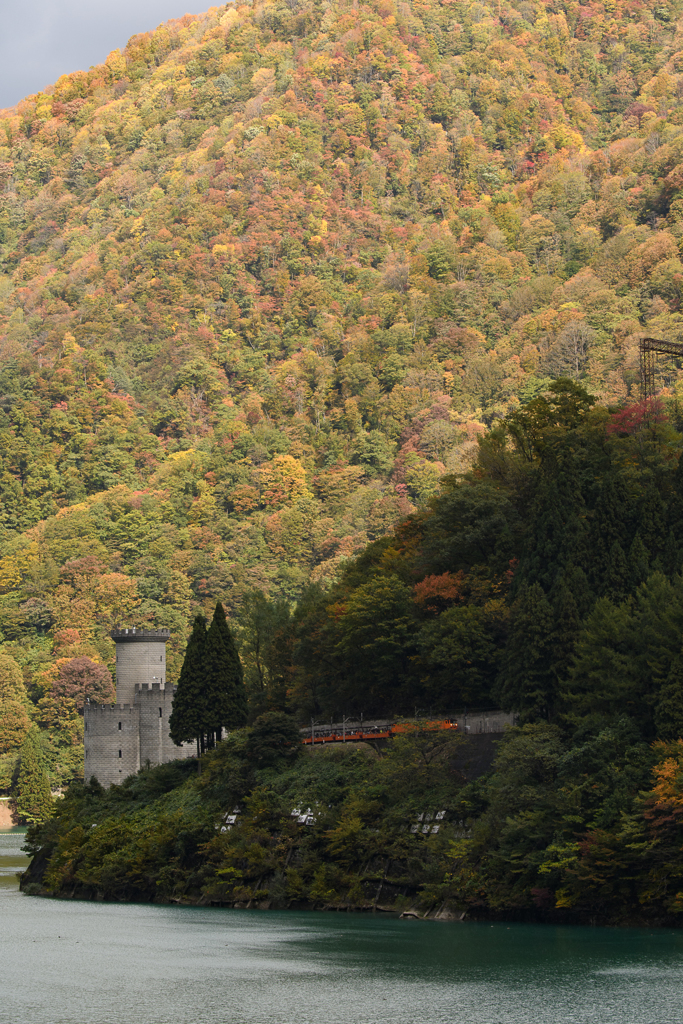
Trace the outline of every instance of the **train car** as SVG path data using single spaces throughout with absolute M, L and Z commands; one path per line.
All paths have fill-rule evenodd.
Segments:
M 304 730 L 310 734 L 302 736 L 302 743 L 306 745 L 320 745 L 330 743 L 339 743 L 356 742 L 383 739 L 389 739 L 397 735 L 425 731 L 458 730 L 458 723 L 453 719 L 432 720 L 424 723 L 406 722 L 386 722 L 374 723 L 363 726 L 353 725 L 345 728 L 337 723 L 326 726 L 314 727 L 310 730 Z

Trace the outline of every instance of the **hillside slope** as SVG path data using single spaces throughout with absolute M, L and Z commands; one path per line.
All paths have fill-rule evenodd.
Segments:
M 83 664 L 79 685 L 63 682 L 77 658 L 111 668 L 109 629 L 117 620 L 171 626 L 176 667 L 191 613 L 221 598 L 236 612 L 254 590 L 291 601 L 312 581 L 327 585 L 343 563 L 437 492 L 441 476 L 468 468 L 480 433 L 561 375 L 576 378 L 603 401 L 623 400 L 637 388 L 637 331 L 677 336 L 680 322 L 683 150 L 683 41 L 675 3 L 417 3 L 363 2 L 336 5 L 295 1 L 214 8 L 134 38 L 98 68 L 64 77 L 52 88 L 0 114 L 0 528 L 0 625 L 4 651 L 20 665 L 38 719 L 64 743 L 78 737 L 75 701 L 98 672 Z M 0 744 L 8 757 L 16 748 L 16 733 Z
M 465 747 L 457 736 L 424 733 L 393 740 L 380 758 L 370 750 L 340 748 L 266 762 L 255 756 L 254 732 L 236 733 L 203 758 L 201 776 L 188 761 L 145 770 L 106 792 L 94 783 L 73 785 L 52 819 L 27 834 L 33 860 L 21 883 L 25 893 L 85 899 L 188 903 L 226 906 L 401 911 L 445 917 L 680 927 L 681 833 L 680 819 L 683 743 L 624 749 L 625 730 L 566 749 L 556 729 L 542 724 L 513 730 L 502 743 L 492 778 L 467 785 L 455 766 Z

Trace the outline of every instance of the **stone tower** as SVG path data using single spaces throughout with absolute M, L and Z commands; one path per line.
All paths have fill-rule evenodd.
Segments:
M 147 764 L 156 765 L 194 754 L 194 744 L 174 745 L 169 734 L 169 719 L 172 708 L 174 688 L 166 682 L 166 643 L 170 635 L 169 629 L 138 630 L 134 627 L 114 630 L 111 635 L 116 645 L 116 703 L 112 705 L 86 704 L 84 708 L 84 775 L 87 782 L 94 776 L 104 787 L 118 783 Z
M 133 703 L 136 687 L 144 685 L 150 686 L 157 682 L 163 689 L 165 684 L 166 674 L 166 643 L 170 637 L 169 629 L 151 630 L 138 630 L 134 627 L 113 630 L 111 636 L 116 645 L 116 696 L 117 704 Z

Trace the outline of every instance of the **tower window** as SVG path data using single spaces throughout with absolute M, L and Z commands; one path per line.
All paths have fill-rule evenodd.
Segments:
M 118 724 L 118 729 L 120 732 L 122 728 L 122 724 L 120 721 Z
M 159 717 L 162 717 L 162 709 L 160 706 L 159 711 Z
M 119 748 L 118 757 L 121 758 L 122 756 L 122 752 Z
M 163 656 L 160 656 L 160 662 L 164 661 L 163 660 Z

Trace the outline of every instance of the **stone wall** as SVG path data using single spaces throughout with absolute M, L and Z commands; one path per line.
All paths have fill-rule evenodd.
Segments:
M 194 744 L 175 745 L 169 734 L 169 720 L 172 709 L 174 689 L 170 687 L 162 688 L 156 683 L 150 687 L 136 686 L 134 701 L 140 710 L 140 763 L 143 767 L 148 761 L 152 765 L 159 764 L 193 755 L 195 748 Z
M 127 776 L 139 771 L 140 766 L 139 721 L 140 709 L 132 704 L 118 704 L 112 705 L 86 704 L 84 708 L 84 777 L 87 782 L 93 776 L 104 786 L 121 783 Z
M 154 684 L 150 687 L 138 686 L 135 690 L 133 704 L 100 705 L 90 704 L 84 706 L 84 777 L 87 782 L 93 776 L 105 787 L 119 783 L 148 763 L 155 765 L 195 755 L 195 745 L 189 742 L 177 747 L 169 736 L 169 722 L 174 692 L 171 687 L 161 688 L 160 684 Z

